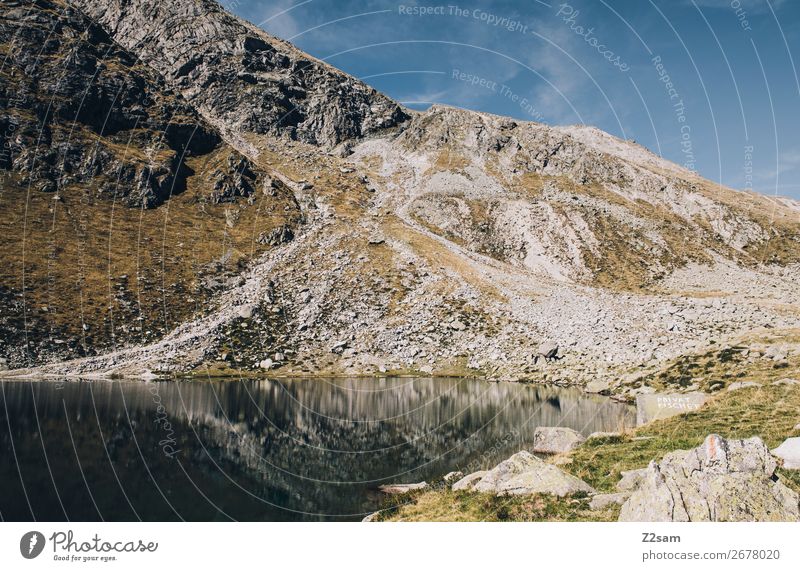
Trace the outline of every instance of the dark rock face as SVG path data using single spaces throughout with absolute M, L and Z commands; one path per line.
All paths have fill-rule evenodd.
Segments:
M 153 68 L 143 63 L 135 53 L 120 46 L 98 25 L 65 0 L 1 0 L 0 5 L 0 210 L 4 211 L 0 231 L 0 260 L 6 269 L 0 280 L 0 366 L 16 367 L 95 354 L 129 343 L 155 340 L 214 301 L 220 287 L 203 287 L 204 280 L 224 280 L 235 276 L 252 256 L 270 247 L 236 224 L 275 236 L 268 244 L 289 240 L 301 218 L 292 190 L 225 141 L 219 129 L 205 118 Z M 227 251 L 220 257 L 216 229 L 224 227 Z
M 122 46 L 140 55 L 141 60 L 158 71 L 211 121 L 226 132 L 287 135 L 294 139 L 328 148 L 345 141 L 397 125 L 409 118 L 398 104 L 357 80 L 307 55 L 228 13 L 212 0 L 71 0 L 78 7 L 103 28 Z
M 276 228 L 269 232 L 261 233 L 258 238 L 258 242 L 262 244 L 267 244 L 272 246 L 276 246 L 290 241 L 294 239 L 294 233 L 290 225 L 285 225 Z
M 187 177 L 194 173 L 183 162 L 189 157 L 207 154 L 224 143 L 216 129 L 207 124 L 182 97 L 172 92 L 157 73 L 117 46 L 105 32 L 72 7 L 59 0 L 21 1 L 8 0 L 3 2 L 3 14 L 0 20 L 0 42 L 9 48 L 0 83 L 0 168 L 14 172 L 20 185 L 45 192 L 57 192 L 65 186 L 76 184 L 93 188 L 100 197 L 113 198 L 129 206 L 154 207 L 184 190 Z M 237 153 L 230 164 L 231 173 L 219 173 L 219 180 L 245 171 L 255 177 L 246 159 Z

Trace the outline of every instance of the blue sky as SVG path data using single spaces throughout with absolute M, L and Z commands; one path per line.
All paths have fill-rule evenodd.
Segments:
M 575 0 L 569 3 L 533 0 L 438 2 L 368 0 L 222 0 L 224 6 L 275 35 L 357 77 L 408 106 L 421 110 L 436 102 L 552 124 L 590 123 L 620 137 L 633 139 L 665 157 L 726 185 L 800 198 L 800 2 L 794 0 Z

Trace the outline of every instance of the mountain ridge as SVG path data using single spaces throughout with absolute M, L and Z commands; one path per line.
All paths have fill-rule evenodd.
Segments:
M 242 134 L 287 133 L 292 138 L 331 148 L 351 138 L 396 125 L 408 117 L 400 106 L 365 84 L 229 13 L 213 0 L 181 0 L 177 2 L 140 1 L 132 3 L 73 0 L 73 4 L 101 26 L 108 30 L 123 47 L 138 51 L 143 60 L 164 76 L 214 124 L 245 139 Z M 330 105 L 335 109 L 327 113 L 319 107 Z

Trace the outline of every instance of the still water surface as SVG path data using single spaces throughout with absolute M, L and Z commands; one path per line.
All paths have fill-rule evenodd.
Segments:
M 180 382 L 0 382 L 0 516 L 4 520 L 302 520 L 354 520 L 373 510 L 380 504 L 379 484 L 431 480 L 452 470 L 473 471 L 492 466 L 530 443 L 536 426 L 567 426 L 582 432 L 616 430 L 635 421 L 631 407 L 569 389 L 457 379 L 317 379 Z

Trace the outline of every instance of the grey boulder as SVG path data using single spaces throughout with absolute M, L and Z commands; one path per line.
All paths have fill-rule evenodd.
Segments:
M 760 384 L 750 381 L 738 381 L 740 382 L 735 382 L 728 386 L 727 391 L 732 392 L 748 388 L 758 387 L 762 386 Z
M 397 495 L 415 491 L 423 490 L 428 488 L 428 484 L 424 481 L 419 483 L 405 484 L 397 484 L 381 485 L 378 489 L 382 492 L 389 495 Z
M 573 429 L 562 427 L 537 427 L 534 433 L 533 442 L 533 452 L 543 454 L 555 454 L 567 452 L 577 447 L 586 440 L 582 435 Z
M 557 360 L 559 359 L 559 348 L 558 344 L 551 342 L 545 342 L 539 345 L 538 354 L 536 360 L 538 361 L 539 357 L 543 357 L 546 361 Z
M 647 468 L 640 469 L 621 472 L 621 479 L 616 486 L 617 490 L 621 492 L 632 492 L 639 488 L 644 480 L 645 476 L 647 472 Z
M 598 494 L 592 497 L 589 505 L 591 510 L 600 510 L 615 505 L 622 505 L 630 498 L 631 494 L 630 492 L 618 492 L 620 493 Z
M 447 474 L 443 477 L 444 483 L 448 484 L 452 484 L 457 482 L 464 478 L 464 474 L 459 471 L 454 471 Z
M 237 313 L 240 318 L 245 319 L 251 319 L 256 309 L 256 304 L 245 304 L 237 307 Z
M 562 497 L 580 492 L 594 493 L 594 489 L 583 481 L 540 459 L 526 451 L 521 451 L 501 463 L 487 473 L 473 488 L 476 492 L 484 492 L 499 495 L 523 495 L 546 494 Z
M 585 392 L 592 394 L 601 394 L 606 393 L 610 391 L 611 385 L 609 381 L 605 379 L 596 379 L 589 382 L 584 388 Z

